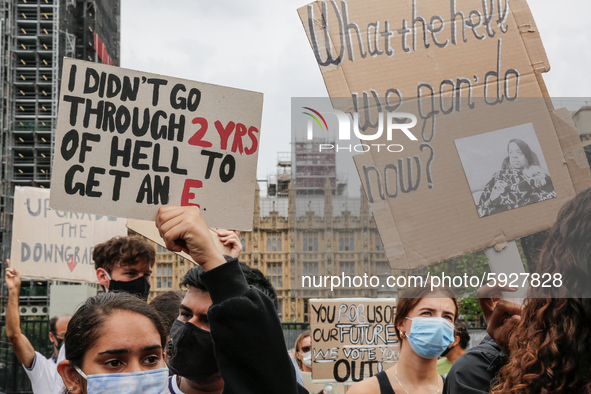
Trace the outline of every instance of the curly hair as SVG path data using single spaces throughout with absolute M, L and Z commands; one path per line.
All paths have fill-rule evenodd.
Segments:
M 147 240 L 139 236 L 118 236 L 112 238 L 105 242 L 95 246 L 93 250 L 93 259 L 95 263 L 95 270 L 103 267 L 110 275 L 112 270 L 116 265 L 125 266 L 132 266 L 139 263 L 149 265 L 151 268 L 155 262 L 155 258 L 156 254 L 155 249 Z
M 509 342 L 510 356 L 509 361 L 500 371 L 495 385 L 491 391 L 492 394 L 519 394 L 542 393 L 546 394 L 579 393 L 591 393 L 591 374 L 588 369 L 591 364 L 591 331 L 588 326 L 591 321 L 591 302 L 589 285 L 591 264 L 591 245 L 588 241 L 591 230 L 591 187 L 578 195 L 561 209 L 556 222 L 551 229 L 540 255 L 537 267 L 540 273 L 560 274 L 562 278 L 562 286 L 549 288 L 539 287 L 530 287 L 527 300 L 520 320 Z

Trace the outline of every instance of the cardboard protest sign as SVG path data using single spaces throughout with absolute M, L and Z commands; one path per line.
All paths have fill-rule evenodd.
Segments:
M 394 324 L 396 309 L 396 299 L 311 299 L 309 303 L 312 346 L 312 376 L 313 380 L 326 379 L 337 382 L 354 381 L 360 381 L 390 367 L 398 360 L 399 346 Z
M 106 241 L 115 236 L 126 236 L 125 219 L 99 215 L 85 214 L 49 209 L 50 190 L 30 187 L 15 187 L 14 212 L 11 257 L 12 266 L 16 267 L 23 277 L 39 279 L 48 279 L 97 283 L 92 254 L 95 245 Z
M 126 226 L 131 230 L 147 238 L 161 246 L 166 248 L 165 242 L 160 235 L 154 221 L 146 221 L 134 219 L 128 219 Z M 218 250 L 225 255 L 230 255 L 230 248 L 221 242 L 216 232 L 210 229 L 210 233 Z M 196 264 L 189 254 L 182 252 L 172 252 Z
M 378 1 L 316 1 L 298 10 L 335 108 L 353 115 L 352 130 L 361 140 L 359 152 L 366 152 L 354 159 L 392 268 L 415 268 L 491 246 L 501 248 L 510 240 L 548 228 L 554 221 L 559 208 L 591 181 L 589 170 L 581 167 L 582 147 L 573 146 L 570 129 L 561 123 L 544 98 L 547 93 L 540 74 L 550 69 L 537 29 L 525 0 L 502 0 L 483 2 L 476 0 L 422 0 Z M 516 139 L 523 141 L 530 153 L 526 165 L 508 161 L 510 152 L 515 150 Z M 396 123 L 409 123 L 405 133 Z
M 251 230 L 263 96 L 259 93 L 163 76 L 71 59 L 64 59 L 59 114 L 52 174 L 51 208 L 90 213 L 106 214 L 143 220 L 154 220 L 159 206 L 164 205 L 199 205 L 209 226 L 245 230 Z

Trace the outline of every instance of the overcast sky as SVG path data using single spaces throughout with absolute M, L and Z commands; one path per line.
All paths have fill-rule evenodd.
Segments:
M 267 174 L 275 171 L 277 152 L 290 152 L 290 97 L 327 97 L 327 91 L 296 10 L 308 2 L 289 0 L 209 0 L 121 0 L 121 67 L 256 91 L 265 93 L 259 157 L 258 179 L 265 179 Z M 552 69 L 544 78 L 552 97 L 590 97 L 591 80 L 587 75 L 591 62 L 591 52 L 588 48 L 591 37 L 591 29 L 587 28 L 588 17 L 591 6 L 588 0 L 530 0 L 530 7 L 542 36 Z M 566 99 L 562 104 L 572 107 L 577 104 Z

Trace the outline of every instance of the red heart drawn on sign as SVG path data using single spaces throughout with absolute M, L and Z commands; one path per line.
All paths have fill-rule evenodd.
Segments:
M 68 266 L 71 271 L 72 273 L 73 271 L 77 264 L 78 263 L 74 262 L 74 256 L 71 256 L 71 261 L 67 263 Z

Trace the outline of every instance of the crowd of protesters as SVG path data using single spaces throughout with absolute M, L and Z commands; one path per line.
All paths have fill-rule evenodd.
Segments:
M 277 294 L 262 272 L 238 262 L 240 248 L 237 236 L 223 235 L 223 242 L 232 246 L 232 256 L 223 256 L 218 250 L 198 207 L 161 207 L 155 223 L 169 251 L 188 253 L 197 265 L 187 272 L 181 283 L 181 291 L 165 293 L 146 304 L 155 257 L 154 248 L 140 237 L 116 237 L 96 247 L 93 256 L 98 281 L 106 293 L 88 299 L 72 316 L 60 316 L 51 320 L 49 338 L 55 348 L 49 359 L 36 352 L 28 338 L 21 332 L 18 299 L 21 280 L 16 268 L 6 268 L 6 279 L 9 297 L 6 317 L 6 332 L 18 358 L 27 372 L 35 393 L 214 393 L 306 393 L 301 374 L 313 370 L 311 333 L 305 332 L 297 339 L 292 358 L 287 351 L 277 310 Z M 591 279 L 591 189 L 587 189 L 563 206 L 554 225 L 544 236 L 543 246 L 534 255 L 529 268 L 539 273 L 562 273 L 563 287 L 556 288 L 531 287 L 523 306 L 499 299 L 498 294 L 511 288 L 485 287 L 478 294 L 489 332 L 480 344 L 466 351 L 468 339 L 465 327 L 458 323 L 458 305 L 454 294 L 446 289 L 408 288 L 399 299 L 394 323 L 400 349 L 397 363 L 392 367 L 353 385 L 348 392 L 385 394 L 400 393 L 591 393 L 591 375 L 587 372 L 591 361 L 591 303 L 589 283 Z
M 64 316 L 53 321 L 49 339 L 55 343 L 55 352 L 50 360 L 35 352 L 29 341 L 20 331 L 20 317 L 18 311 L 20 276 L 17 270 L 9 267 L 6 271 L 6 280 L 9 290 L 9 306 L 7 316 L 7 333 L 19 359 L 28 373 L 35 393 L 108 393 L 117 392 L 140 393 L 229 393 L 258 392 L 306 393 L 297 364 L 288 355 L 279 318 L 276 309 L 278 303 L 275 290 L 261 272 L 238 262 L 236 256 L 242 248 L 236 234 L 220 233 L 220 241 L 231 248 L 230 256 L 223 256 L 218 250 L 197 207 L 165 207 L 160 209 L 156 223 L 169 251 L 187 252 L 198 265 L 188 271 L 182 282 L 183 292 L 170 292 L 155 298 L 150 304 L 146 303 L 155 256 L 154 248 L 141 237 L 116 237 L 95 247 L 93 255 L 97 278 L 105 293 L 88 299 L 71 318 Z

